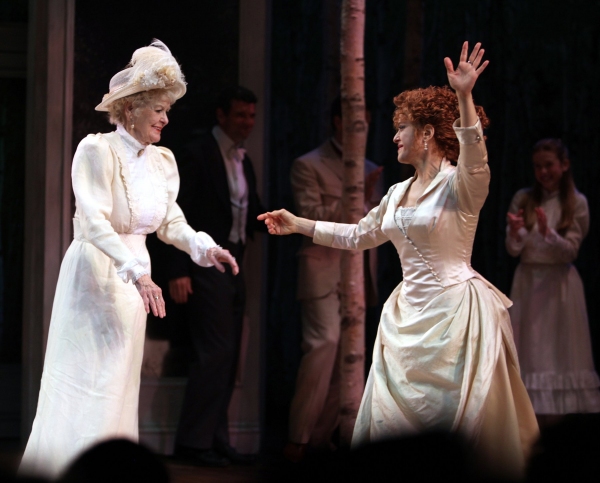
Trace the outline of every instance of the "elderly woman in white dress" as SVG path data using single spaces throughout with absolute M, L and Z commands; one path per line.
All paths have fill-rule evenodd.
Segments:
M 450 85 L 454 90 L 432 87 L 405 92 L 394 99 L 397 108 L 393 119 L 398 131 L 393 140 L 398 146 L 398 161 L 416 167 L 415 177 L 391 187 L 381 203 L 356 225 L 306 220 L 281 210 L 261 215 L 271 234 L 299 233 L 312 237 L 315 243 L 346 249 L 369 249 L 390 240 L 396 246 L 402 263 L 403 281 L 391 295 L 383 309 L 371 367 L 353 435 L 353 446 L 433 429 L 459 432 L 473 442 L 483 466 L 496 475 L 519 478 L 523 475 L 527 453 L 538 432 L 534 412 L 520 377 L 507 308 L 511 302 L 470 267 L 470 260 L 473 241 L 480 211 L 487 196 L 490 176 L 482 126 L 488 123 L 482 108 L 474 106 L 471 93 L 477 79 L 489 62 L 482 62 L 483 51 L 477 43 L 470 55 L 465 41 L 456 71 L 449 57 L 444 60 Z
M 161 131 L 168 123 L 167 114 L 172 104 L 186 92 L 184 78 L 177 62 L 163 43 L 155 40 L 151 45 L 135 50 L 129 66 L 111 79 L 109 91 L 95 110 L 108 111 L 110 122 L 117 125 L 115 133 L 89 135 L 79 144 L 73 160 L 72 181 L 76 204 L 74 220 L 74 239 L 63 258 L 53 306 L 37 412 L 21 465 L 21 471 L 55 477 L 80 453 L 101 440 L 123 437 L 136 441 L 138 437 L 138 401 L 146 316 L 151 311 L 158 317 L 165 317 L 165 304 L 159 287 L 151 281 L 149 256 L 145 244 L 146 235 L 156 231 L 159 239 L 188 253 L 198 265 L 223 269 L 222 262 L 230 264 L 235 274 L 239 269 L 228 251 L 218 247 L 207 233 L 196 232 L 189 226 L 176 202 L 179 186 L 177 167 L 172 152 L 166 148 L 153 146 L 161 137 Z

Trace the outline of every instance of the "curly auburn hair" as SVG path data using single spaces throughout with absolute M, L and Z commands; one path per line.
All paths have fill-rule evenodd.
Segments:
M 434 129 L 434 139 L 438 148 L 446 159 L 456 162 L 459 154 L 459 143 L 453 128 L 454 121 L 460 117 L 457 95 L 447 87 L 430 86 L 430 87 L 404 91 L 394 98 L 394 103 L 396 107 L 393 118 L 394 126 L 397 130 L 401 120 L 407 120 L 415 124 L 417 132 L 421 132 L 425 125 L 430 124 Z M 476 111 L 483 127 L 486 128 L 490 122 L 481 106 L 476 106 Z
M 172 106 L 177 98 L 171 89 L 152 89 L 147 91 L 143 91 L 121 98 L 114 100 L 108 107 L 108 112 L 109 122 L 114 125 L 120 124 L 125 125 L 127 121 L 125 111 L 129 105 L 133 105 L 133 117 L 138 118 L 141 109 L 151 106 L 156 100 L 160 99 L 165 95 Z

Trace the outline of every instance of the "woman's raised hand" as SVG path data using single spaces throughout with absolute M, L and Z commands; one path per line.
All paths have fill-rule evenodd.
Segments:
M 445 57 L 444 61 L 450 86 L 454 89 L 456 93 L 466 95 L 470 94 L 479 76 L 490 62 L 487 60 L 482 63 L 482 58 L 485 50 L 481 48 L 481 43 L 477 43 L 469 56 L 468 51 L 468 42 L 464 41 L 459 62 L 455 71 L 451 58 Z
M 150 310 L 152 310 L 153 315 L 162 318 L 166 316 L 165 305 L 161 288 L 152 281 L 149 275 L 143 275 L 135 281 L 135 285 L 143 300 L 146 313 L 150 313 Z
M 267 227 L 269 234 L 276 235 L 286 235 L 298 232 L 296 223 L 297 217 L 291 213 L 284 209 L 281 209 L 261 214 L 256 218 L 259 220 L 264 221 Z

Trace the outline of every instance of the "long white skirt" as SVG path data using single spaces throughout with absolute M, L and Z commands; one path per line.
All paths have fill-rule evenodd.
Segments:
M 111 260 L 91 243 L 74 240 L 67 251 L 62 263 L 56 290 L 49 332 L 36 416 L 20 468 L 22 473 L 56 477 L 82 452 L 102 440 L 118 437 L 123 437 L 138 441 L 138 404 L 141 367 L 145 334 L 146 314 L 141 297 L 132 283 L 124 283 L 119 277 Z M 128 237 L 128 245 L 138 252 L 145 252 L 145 235 L 121 235 Z
M 569 264 L 520 264 L 515 273 L 511 294 L 514 304 L 510 310 L 521 367 L 521 373 L 537 414 L 556 414 L 600 412 L 600 381 L 594 367 L 583 284 L 575 267 Z
M 518 372 L 518 364 L 513 342 L 508 313 L 498 296 L 482 281 L 475 278 L 450 287 L 435 297 L 420 311 L 410 305 L 402 295 L 401 284 L 392 294 L 384 306 L 373 356 L 373 362 L 358 415 L 353 437 L 353 446 L 394 437 L 400 437 L 427 430 L 446 430 L 460 432 L 477 445 L 490 470 L 506 476 L 522 477 L 527 453 L 538 434 L 537 422 Z

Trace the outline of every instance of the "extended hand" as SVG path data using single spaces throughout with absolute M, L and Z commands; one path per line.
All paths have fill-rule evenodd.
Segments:
M 237 264 L 236 259 L 232 256 L 228 250 L 218 247 L 214 247 L 209 249 L 208 248 L 206 255 L 209 260 L 220 272 L 225 273 L 225 268 L 221 262 L 226 263 L 230 265 L 234 276 L 239 273 L 239 268 Z
M 175 279 L 169 280 L 169 293 L 171 298 L 174 302 L 178 304 L 182 304 L 187 303 L 189 294 L 193 293 L 191 281 L 191 277 L 187 276 Z
M 507 219 L 509 226 L 509 232 L 510 236 L 519 241 L 521 240 L 518 234 L 518 231 L 525 226 L 523 215 L 523 209 L 521 209 L 515 214 L 511 213 L 507 213 Z
M 544 237 L 548 235 L 549 231 L 546 213 L 541 207 L 535 207 L 535 211 L 537 219 L 539 233 Z
M 151 308 L 153 315 L 163 318 L 166 314 L 164 301 L 161 288 L 152 281 L 149 275 L 143 275 L 134 283 L 143 300 L 146 313 L 150 313 Z
M 264 221 L 267 227 L 269 234 L 276 235 L 286 235 L 294 233 L 297 233 L 296 224 L 296 216 L 284 209 L 280 209 L 272 212 L 263 213 L 256 218 L 259 220 Z
M 481 43 L 477 43 L 468 57 L 468 42 L 464 41 L 459 62 L 455 71 L 451 58 L 445 57 L 444 61 L 450 86 L 456 91 L 457 95 L 460 94 L 466 95 L 470 94 L 479 76 L 490 62 L 488 60 L 481 63 L 484 52 L 484 49 L 481 49 Z

